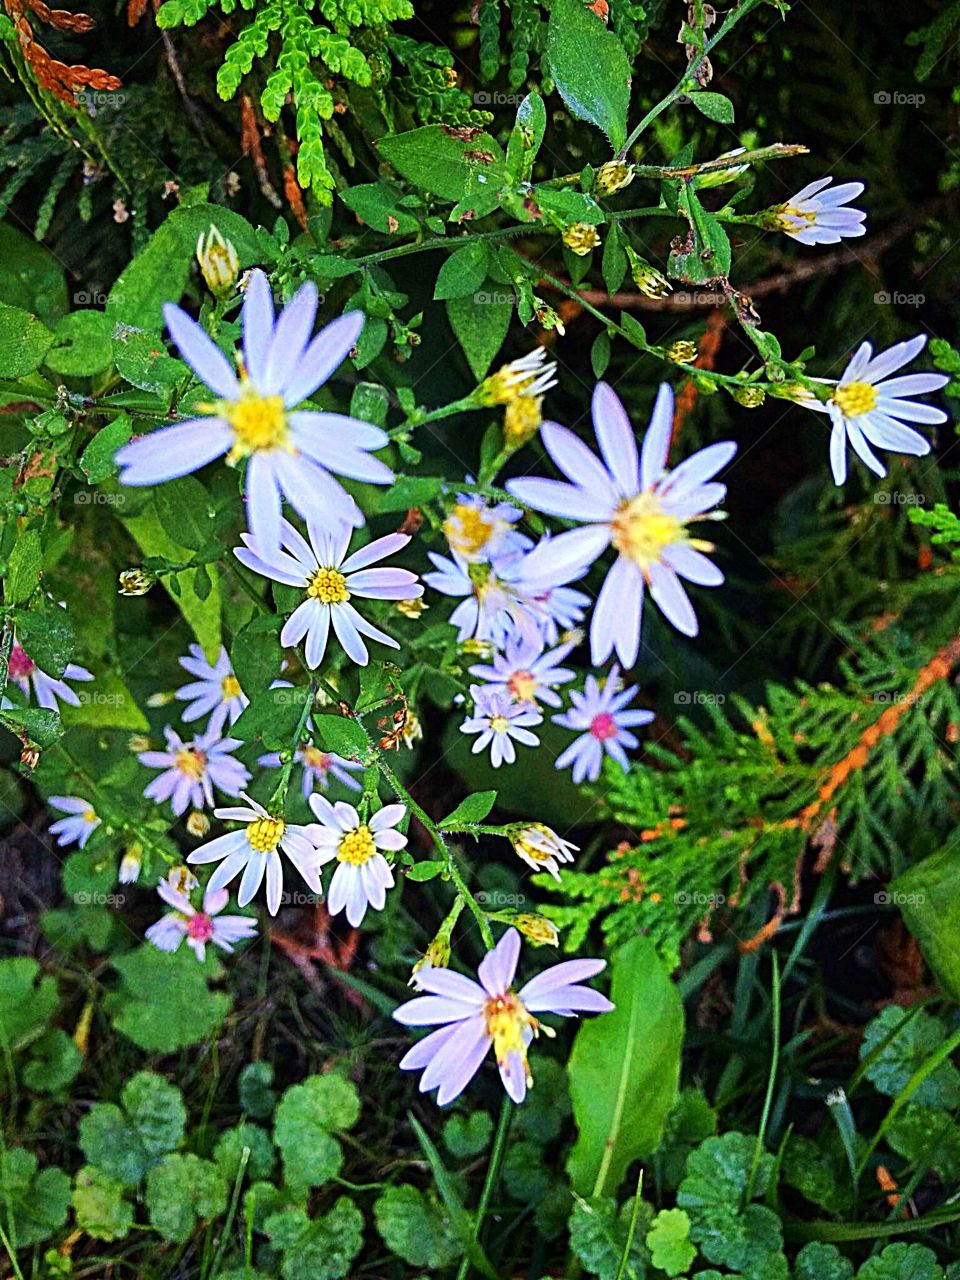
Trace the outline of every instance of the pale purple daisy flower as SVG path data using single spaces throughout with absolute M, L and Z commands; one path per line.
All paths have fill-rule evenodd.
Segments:
M 402 1070 L 424 1070 L 419 1083 L 421 1093 L 438 1088 L 437 1103 L 442 1106 L 459 1096 L 475 1075 L 492 1045 L 504 1088 L 513 1101 L 521 1104 L 532 1081 L 526 1050 L 539 1031 L 551 1036 L 555 1033 L 532 1015 L 546 1012 L 568 1017 L 580 1012 L 603 1013 L 614 1007 L 600 992 L 577 984 L 605 969 L 605 962 L 598 959 L 569 960 L 546 969 L 515 992 L 514 981 L 520 950 L 520 935 L 511 927 L 478 966 L 479 983 L 447 968 L 425 967 L 417 973 L 418 986 L 429 994 L 408 1001 L 395 1010 L 393 1017 L 406 1026 L 440 1026 L 408 1051 L 399 1064 Z
M 278 848 L 287 856 L 313 893 L 321 895 L 322 889 L 317 851 L 306 826 L 286 823 L 282 817 L 272 815 L 258 803 L 242 793 L 246 806 L 219 808 L 213 812 L 218 819 L 244 822 L 245 827 L 214 839 L 192 852 L 187 858 L 188 864 L 197 865 L 219 862 L 207 885 L 207 893 L 222 889 L 242 871 L 242 877 L 237 897 L 239 906 L 245 906 L 254 897 L 266 875 L 268 911 L 275 916 L 281 903 L 283 874 Z
M 555 645 L 560 641 L 572 636 L 571 643 L 578 642 L 583 638 L 577 631 L 591 602 L 591 597 L 568 586 L 535 587 L 530 583 L 523 597 L 528 608 L 538 623 L 543 640 L 548 645 Z M 584 570 L 575 571 L 579 577 Z
M 470 690 L 474 703 L 474 714 L 466 719 L 461 726 L 461 733 L 480 735 L 472 746 L 472 753 L 477 754 L 489 747 L 492 766 L 497 769 L 504 763 L 513 764 L 516 759 L 515 742 L 534 747 L 540 746 L 539 739 L 530 729 L 541 724 L 543 719 L 535 703 L 515 703 L 507 690 L 488 686 L 473 685 Z
M 307 800 L 315 790 L 326 791 L 332 778 L 351 790 L 359 791 L 363 788 L 350 772 L 363 772 L 363 764 L 347 760 L 334 753 L 326 752 L 309 743 L 302 743 L 295 753 L 294 761 L 302 766 L 302 794 Z M 281 765 L 280 752 L 266 753 L 257 759 L 260 767 L 275 768 Z
M 188 655 L 179 659 L 180 665 L 195 678 L 193 682 L 176 689 L 175 696 L 180 700 L 189 702 L 182 715 L 183 721 L 189 723 L 209 714 L 207 732 L 221 733 L 226 721 L 233 725 L 250 702 L 241 689 L 225 647 L 221 647 L 216 663 L 211 666 L 198 644 L 191 644 Z
M 575 672 L 559 665 L 571 652 L 573 645 L 568 643 L 545 652 L 542 639 L 532 640 L 522 634 L 509 638 L 504 653 L 493 653 L 492 665 L 474 665 L 469 668 L 470 674 L 490 683 L 493 689 L 502 690 L 514 703 L 533 704 L 539 701 L 554 707 L 561 706 L 561 697 L 554 691 L 556 686 L 575 679 Z
M 484 562 L 503 552 L 523 548 L 529 541 L 513 527 L 522 515 L 521 509 L 505 502 L 490 504 L 478 494 L 459 494 L 456 502 L 443 523 L 443 531 L 452 550 L 468 563 Z
M 167 880 L 161 880 L 157 887 L 158 894 L 173 910 L 147 929 L 145 935 L 148 941 L 161 950 L 174 953 L 185 939 L 199 961 L 203 963 L 206 953 L 206 944 L 211 943 L 227 953 L 232 953 L 234 944 L 255 935 L 257 931 L 256 920 L 240 915 L 219 916 L 230 898 L 227 890 L 206 891 L 202 907 L 199 911 L 192 906 L 188 895 L 175 887 Z
M 96 828 L 101 824 L 101 820 L 97 815 L 89 801 L 77 796 L 51 796 L 48 801 L 49 805 L 68 815 L 52 823 L 49 829 L 51 834 L 57 836 L 57 845 L 62 847 L 76 842 L 81 850 Z
M 540 632 L 539 618 L 527 604 L 520 576 L 524 553 L 515 551 L 487 562 L 468 563 L 455 550 L 450 558 L 431 552 L 427 553 L 436 570 L 423 575 L 423 582 L 444 595 L 462 598 L 449 617 L 450 624 L 457 627 L 459 642 L 475 639 L 502 647 L 513 634 L 522 634 L 533 640 Z
M 407 837 L 395 829 L 407 812 L 403 804 L 391 804 L 379 809 L 368 821 L 362 821 L 356 809 L 345 802 L 332 803 L 319 793 L 310 797 L 310 806 L 320 822 L 309 829 L 322 865 L 334 860 L 338 863 L 330 883 L 327 898 L 327 908 L 331 916 L 344 910 L 350 926 L 359 927 L 369 906 L 378 911 L 385 907 L 386 890 L 395 884 L 392 869 L 381 851 L 395 852 L 407 846 Z
M 250 773 L 242 763 L 234 759 L 232 753 L 244 744 L 239 740 L 219 737 L 219 733 L 206 732 L 187 743 L 168 725 L 164 730 L 167 746 L 167 751 L 147 751 L 139 754 L 138 759 L 145 767 L 164 770 L 144 790 L 144 796 L 161 804 L 169 799 L 174 813 L 179 817 L 188 807 L 198 810 L 214 805 L 213 786 L 231 798 L 238 796 L 250 780 Z
M 831 176 L 810 183 L 788 200 L 771 211 L 775 226 L 804 245 L 836 244 L 846 237 L 859 237 L 865 233 L 865 212 L 844 206 L 864 192 L 864 184 L 859 182 L 846 183 L 830 188 Z
M 297 408 L 326 381 L 355 345 L 365 319 L 360 311 L 349 312 L 325 327 L 311 340 L 318 299 L 316 285 L 306 282 L 276 319 L 269 283 L 262 270 L 250 272 L 243 309 L 243 356 L 239 375 L 206 332 L 175 304 L 163 307 L 166 324 L 182 358 L 218 398 L 208 409 L 209 416 L 181 422 L 126 444 L 116 455 L 122 484 L 151 485 L 185 475 L 226 454 L 228 464 L 248 458 L 245 485 L 250 527 L 262 547 L 271 550 L 279 546 L 283 496 L 305 519 L 321 507 L 333 518 L 361 524 L 363 514 L 330 472 L 375 484 L 391 484 L 394 473 L 370 452 L 387 446 L 388 436 L 378 427 L 338 413 Z
M 625 666 L 633 665 L 639 649 L 641 616 L 645 587 L 668 620 L 685 635 L 697 635 L 698 621 L 680 578 L 702 585 L 720 585 L 724 575 L 704 554 L 713 544 L 689 537 L 688 522 L 701 518 L 725 496 L 726 488 L 712 478 L 733 457 L 737 446 L 732 442 L 717 443 L 694 453 L 671 472 L 665 471 L 673 421 L 673 394 L 668 384 L 661 385 L 639 458 L 632 429 L 622 403 L 610 387 L 599 382 L 593 394 L 593 421 L 604 462 L 569 430 L 551 421 L 542 427 L 543 445 L 570 483 L 538 478 L 511 480 L 507 487 L 523 502 L 539 511 L 584 522 L 584 528 L 564 532 L 535 548 L 526 559 L 525 572 L 530 579 L 569 581 L 571 568 L 592 564 L 611 544 L 619 554 L 600 591 L 591 622 L 591 649 L 594 666 L 604 663 L 614 648 Z
M 573 862 L 575 854 L 580 847 L 561 837 L 551 828 L 542 823 L 531 822 L 514 824 L 507 828 L 507 834 L 518 856 L 535 871 L 548 871 L 559 883 L 560 879 L 560 864 Z
M 68 662 L 61 678 L 54 678 L 41 671 L 15 639 L 8 662 L 8 677 L 16 683 L 28 700 L 32 691 L 38 706 L 58 713 L 60 700 L 73 708 L 81 705 L 81 698 L 65 681 L 90 681 L 94 679 L 93 674 L 84 667 Z M 12 705 L 5 697 L 2 704 L 5 708 Z
M 337 638 L 352 662 L 365 667 L 370 659 L 362 635 L 399 650 L 398 642 L 365 620 L 350 602 L 351 597 L 394 600 L 418 598 L 424 591 L 413 572 L 395 567 L 368 567 L 404 548 L 411 541 L 408 535 L 396 533 L 375 540 L 347 556 L 352 530 L 350 525 L 342 523 L 333 530 L 308 521 L 309 542 L 287 521 L 281 522 L 281 548 L 269 553 L 251 534 L 241 535 L 246 546 L 233 551 L 242 564 L 262 575 L 305 591 L 305 598 L 286 621 L 280 637 L 282 646 L 293 647 L 306 637 L 305 654 L 307 666 L 314 669 L 322 662 L 331 625 Z
M 646 710 L 627 710 L 626 705 L 637 692 L 637 686 L 631 686 L 618 693 L 619 669 L 615 663 L 602 687 L 592 674 L 587 677 L 583 694 L 571 690 L 572 707 L 566 712 L 552 717 L 553 722 L 566 728 L 582 732 L 556 761 L 556 768 L 563 769 L 572 765 L 572 779 L 577 785 L 585 779 L 593 782 L 599 777 L 604 754 L 609 754 L 626 772 L 628 763 L 624 748 L 635 748 L 640 744 L 630 728 L 646 724 L 654 720 L 654 713 Z
M 918 356 L 927 341 L 924 334 L 897 344 L 874 357 L 871 343 L 863 341 L 837 383 L 815 379 L 833 386 L 832 394 L 824 404 L 808 392 L 796 397 L 803 406 L 829 415 L 832 425 L 830 444 L 830 462 L 836 486 L 843 485 L 847 474 L 847 445 L 851 445 L 862 462 L 878 476 L 884 477 L 887 471 L 870 446 L 913 456 L 923 456 L 930 452 L 931 445 L 921 433 L 904 424 L 911 421 L 934 426 L 946 421 L 948 415 L 938 408 L 913 402 L 910 397 L 938 390 L 950 380 L 946 375 L 924 372 L 893 378 L 888 377 Z

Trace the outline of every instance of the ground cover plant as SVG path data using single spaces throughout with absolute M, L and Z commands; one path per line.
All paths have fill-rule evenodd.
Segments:
M 960 735 L 960 530 L 956 502 L 959 4 L 489 0 L 458 6 L 415 0 L 134 0 L 85 12 L 4 0 L 0 21 L 0 571 L 0 1276 L 324 1280 L 442 1276 L 784 1280 L 960 1280 L 960 877 L 956 745 Z

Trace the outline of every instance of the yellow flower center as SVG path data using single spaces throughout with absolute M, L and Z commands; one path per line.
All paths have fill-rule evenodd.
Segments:
M 206 758 L 203 753 L 189 749 L 181 749 L 175 753 L 175 766 L 177 770 L 194 780 L 198 781 L 203 777 L 206 766 Z
M 340 840 L 337 851 L 338 860 L 354 866 L 363 866 L 377 851 L 376 846 L 370 829 L 365 823 L 358 827 L 345 833 Z
M 313 745 L 304 744 L 301 749 L 303 764 L 320 772 L 326 771 L 330 766 L 331 756 Z
M 527 442 L 540 428 L 542 421 L 542 396 L 520 395 L 506 405 L 504 417 L 504 438 L 508 444 L 518 446 Z
M 306 591 L 308 596 L 319 601 L 324 604 L 340 604 L 349 600 L 350 596 L 346 583 L 346 577 L 336 569 L 330 568 L 320 568 L 313 573 L 308 581 Z
M 232 401 L 219 401 L 218 412 L 229 424 L 235 433 L 235 442 L 227 460 L 233 462 L 254 452 L 283 448 L 290 449 L 290 433 L 283 399 L 279 396 L 262 396 L 247 384 L 243 388 L 239 399 Z
M 82 818 L 86 823 L 91 824 L 97 821 L 97 816 L 95 812 L 91 807 L 82 812 Z
M 281 818 L 267 817 L 258 819 L 248 825 L 246 835 L 248 842 L 253 850 L 257 852 L 275 852 L 284 834 L 286 826 Z
M 790 233 L 798 230 L 791 219 L 799 220 L 814 226 L 816 222 L 816 213 L 811 210 L 804 210 L 788 205 L 784 205 L 779 208 L 777 219 L 780 229 Z
M 852 382 L 836 388 L 833 395 L 833 400 L 845 418 L 857 418 L 870 412 L 876 408 L 878 397 L 875 387 L 865 382 Z
M 516 834 L 514 841 L 515 849 L 531 860 L 539 862 L 548 862 L 553 858 L 555 850 L 550 848 L 550 844 L 555 838 L 555 834 L 545 824 L 533 823 Z M 534 843 L 538 836 L 546 839 L 547 847 L 543 848 L 543 843 Z
M 520 702 L 534 700 L 535 691 L 540 687 L 540 681 L 528 671 L 516 671 L 507 682 L 507 687 L 514 700 Z
M 635 562 L 645 574 L 650 565 L 661 561 L 663 549 L 671 545 L 686 544 L 688 540 L 684 523 L 664 512 L 659 497 L 652 492 L 647 491 L 621 503 L 612 519 L 612 542 L 617 551 Z
M 527 1010 L 517 995 L 511 990 L 503 995 L 491 997 L 484 1003 L 483 1010 L 487 1033 L 493 1041 L 495 1056 L 498 1064 L 505 1065 L 511 1053 L 519 1054 L 528 1086 L 533 1083 L 527 1060 L 523 1031 L 528 1030 L 535 1036 L 540 1032 L 540 1024 Z
M 500 715 L 496 715 L 490 721 L 490 727 L 495 733 L 499 734 L 506 733 L 509 728 L 509 721 L 507 717 Z
M 228 701 L 237 697 L 241 694 L 241 689 L 238 679 L 232 674 L 225 675 L 221 682 L 221 688 L 223 701 Z
M 490 539 L 493 529 L 488 514 L 484 508 L 458 502 L 444 522 L 443 529 L 450 546 L 465 556 L 475 555 L 481 551 Z

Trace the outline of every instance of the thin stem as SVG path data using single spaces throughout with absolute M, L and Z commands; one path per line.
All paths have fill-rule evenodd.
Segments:
M 318 682 L 312 681 L 301 713 L 293 741 L 289 751 L 289 758 L 283 764 L 279 781 L 271 797 L 268 808 L 271 813 L 282 814 L 298 748 L 304 740 L 307 722 L 313 709 Z
M 781 987 L 778 956 L 775 950 L 772 954 L 773 972 L 772 1001 L 772 1048 L 769 1074 L 760 1123 L 754 1147 L 752 1160 L 744 1196 L 744 1206 L 750 1202 L 764 1146 L 765 1131 L 767 1127 L 779 1063 L 780 1049 L 780 1001 Z
M 475 1240 L 479 1243 L 483 1223 L 495 1189 L 507 1144 L 509 1130 L 513 1112 L 513 1105 L 509 1097 L 505 1096 L 502 1101 L 498 1125 L 476 1214 Z M 470 1259 L 464 1256 L 457 1274 L 457 1280 L 465 1280 L 470 1270 Z

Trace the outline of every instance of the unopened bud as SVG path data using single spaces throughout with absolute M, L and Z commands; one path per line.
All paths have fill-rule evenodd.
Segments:
M 564 231 L 562 237 L 563 242 L 576 256 L 587 256 L 600 242 L 599 234 L 594 226 L 579 221 L 567 227 Z
M 735 401 L 742 406 L 748 408 L 756 408 L 762 405 L 767 397 L 764 388 L 750 384 L 735 387 L 731 393 Z
M 542 397 L 519 396 L 505 407 L 503 432 L 505 443 L 514 448 L 519 448 L 536 434 L 542 423 Z
M 594 190 L 601 195 L 611 195 L 625 188 L 634 180 L 634 167 L 624 162 L 615 160 L 604 163 L 597 171 L 594 182 Z
M 130 597 L 144 596 L 152 588 L 156 581 L 155 576 L 140 568 L 131 568 L 120 572 L 119 577 L 119 594 Z
M 669 347 L 666 353 L 667 359 L 674 363 L 681 364 L 689 364 L 697 357 L 697 348 L 694 343 L 684 340 L 678 340 Z
M 196 256 L 204 279 L 212 294 L 217 298 L 222 298 L 232 293 L 238 280 L 240 267 L 238 256 L 234 247 L 230 241 L 224 239 L 216 226 L 212 225 L 205 236 L 201 233 L 197 243 Z
M 661 298 L 671 291 L 673 287 L 664 275 L 655 267 L 637 254 L 630 246 L 626 246 L 626 251 L 630 265 L 632 278 L 637 288 L 644 296 L 654 299 Z
M 537 946 L 551 945 L 556 946 L 559 941 L 558 931 L 554 923 L 542 915 L 529 913 L 517 915 L 513 917 L 512 923 L 527 939 Z
M 210 821 L 206 814 L 200 811 L 192 811 L 188 816 L 186 820 L 186 826 L 188 833 L 197 838 L 202 838 L 207 834 L 210 828 Z

